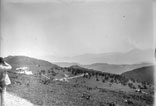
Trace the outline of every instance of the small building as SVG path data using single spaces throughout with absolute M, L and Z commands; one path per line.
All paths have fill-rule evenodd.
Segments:
M 33 75 L 32 71 L 30 71 L 29 67 L 18 67 L 20 68 L 16 68 L 17 73 L 29 75 Z

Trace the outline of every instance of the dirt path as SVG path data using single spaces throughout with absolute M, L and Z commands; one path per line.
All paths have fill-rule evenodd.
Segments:
M 19 97 L 14 94 L 13 94 L 6 92 L 5 92 L 4 96 L 4 100 L 5 106 L 36 106 L 30 102 L 29 101 Z

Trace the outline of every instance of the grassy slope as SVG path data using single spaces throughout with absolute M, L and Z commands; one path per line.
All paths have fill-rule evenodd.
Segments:
M 132 90 L 134 89 L 128 89 L 132 91 L 125 91 L 121 89 L 121 91 L 120 91 L 116 89 L 113 89 L 117 87 L 113 85 L 116 83 L 112 83 L 110 87 L 110 82 L 109 80 L 104 83 L 102 81 L 103 76 L 101 76 L 97 75 L 99 81 L 96 81 L 96 77 L 95 75 L 90 78 L 79 78 L 71 80 L 70 81 L 69 83 L 65 82 L 61 82 L 57 81 L 47 80 L 39 75 L 40 70 L 45 70 L 45 74 L 52 79 L 58 76 L 58 75 L 62 75 L 65 73 L 69 74 L 72 76 L 74 76 L 76 71 L 78 71 L 74 68 L 77 68 L 84 72 L 93 71 L 94 75 L 95 70 L 89 70 L 82 68 L 79 67 L 61 68 L 54 65 L 41 64 L 40 66 L 36 65 L 36 63 L 30 64 L 23 63 L 22 66 L 27 65 L 34 74 L 34 76 L 18 75 L 19 74 L 8 73 L 11 78 L 12 84 L 8 86 L 8 87 L 7 91 L 15 94 L 20 97 L 24 98 L 30 101 L 34 104 L 40 106 L 108 106 L 112 103 L 117 105 L 120 106 L 128 106 L 128 104 L 124 103 L 124 99 L 128 99 L 133 102 L 133 106 L 140 106 L 145 105 L 152 106 L 153 100 L 152 96 L 150 95 L 137 94 Z M 12 65 L 15 67 L 11 70 L 15 72 L 15 68 L 20 66 L 22 65 L 17 63 Z M 119 88 L 123 88 L 127 89 L 127 86 L 119 86 Z M 89 99 L 85 98 L 88 96 L 82 96 L 85 95 L 89 95 L 90 97 Z M 105 73 L 105 75 L 113 75 L 111 74 Z M 52 74 L 51 72 L 55 73 L 56 74 Z M 72 71 L 69 70 L 74 70 Z

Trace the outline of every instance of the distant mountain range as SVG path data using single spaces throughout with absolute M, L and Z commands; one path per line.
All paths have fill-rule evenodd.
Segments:
M 78 63 L 74 63 L 70 62 L 72 63 L 68 62 L 52 62 L 55 64 L 62 67 L 68 67 L 76 65 L 80 65 L 79 66 L 81 65 Z
M 87 54 L 79 55 L 71 57 L 62 57 L 48 56 L 47 59 L 53 62 L 61 62 L 76 63 L 82 64 L 84 65 L 89 64 L 100 63 L 117 64 L 132 64 L 147 63 L 151 63 L 155 60 L 153 60 L 154 54 L 154 50 L 150 49 L 143 50 L 139 49 L 134 49 L 130 51 L 125 53 L 115 52 L 110 53 L 94 54 Z M 68 65 L 67 63 L 65 64 Z
M 120 75 L 126 76 L 124 77 L 135 79 L 142 82 L 147 81 L 145 82 L 153 83 L 154 81 L 154 66 L 146 66 L 148 67 L 143 67 L 135 69 L 134 70 L 123 73 Z
M 78 66 L 90 69 L 93 69 L 99 71 L 111 73 L 117 74 L 121 74 L 121 73 L 135 69 L 142 67 L 149 66 L 152 64 L 150 63 L 146 63 L 134 64 L 130 65 L 128 64 L 124 64 L 118 65 L 114 64 L 100 63 L 96 63 L 88 65 L 81 65 L 77 63 L 73 63 L 59 62 L 61 63 L 57 62 L 59 63 L 54 63 L 57 64 L 59 66 L 64 67 L 68 67 L 77 65 Z

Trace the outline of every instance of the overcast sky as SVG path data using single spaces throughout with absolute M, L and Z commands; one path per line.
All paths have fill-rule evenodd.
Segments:
M 133 49 L 149 49 L 153 47 L 153 18 L 152 3 L 148 0 L 100 0 L 96 1 L 92 0 L 32 0 L 3 0 L 1 15 L 1 34 L 2 32 L 1 41 L 1 52 L 2 56 L 13 55 L 26 55 L 34 57 L 38 57 L 47 55 L 64 56 L 71 56 L 88 53 L 95 53 L 118 52 L 126 52 Z

